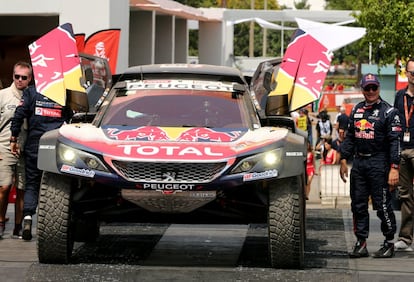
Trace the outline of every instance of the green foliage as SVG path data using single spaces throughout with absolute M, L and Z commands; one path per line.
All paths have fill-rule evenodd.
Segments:
M 297 1 L 299 2 L 294 1 L 294 5 L 296 9 L 310 10 L 310 6 L 307 2 L 307 0 L 300 0 L 302 1 Z
M 358 23 L 368 30 L 362 41 L 366 44 L 371 43 L 378 64 L 383 65 L 396 62 L 396 58 L 405 58 L 413 55 L 413 45 L 411 41 L 414 36 L 414 23 L 412 19 L 414 12 L 414 2 L 410 0 L 359 0 L 358 6 L 360 9 L 361 13 L 355 15 Z
M 325 0 L 326 3 L 325 8 L 327 10 L 355 10 L 356 2 L 357 4 L 358 0 Z

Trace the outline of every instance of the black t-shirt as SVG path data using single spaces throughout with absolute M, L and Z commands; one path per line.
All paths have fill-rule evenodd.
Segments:
M 347 130 L 349 121 L 349 117 L 344 113 L 342 113 L 338 116 L 337 120 L 338 126 L 339 129 L 343 129 Z

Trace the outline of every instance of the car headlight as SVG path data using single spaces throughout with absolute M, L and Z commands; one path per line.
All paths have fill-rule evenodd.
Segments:
M 92 154 L 76 149 L 60 143 L 57 150 L 60 162 L 80 168 L 87 168 L 100 171 L 109 172 L 108 170 L 101 160 Z
M 239 161 L 237 165 L 232 169 L 231 173 L 233 174 L 247 172 L 254 171 L 258 172 L 276 168 L 276 167 L 280 166 L 282 160 L 281 155 L 282 157 L 282 149 L 275 149 L 275 150 L 248 157 Z

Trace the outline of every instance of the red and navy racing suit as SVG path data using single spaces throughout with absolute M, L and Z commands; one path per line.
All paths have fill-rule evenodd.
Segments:
M 58 128 L 72 117 L 72 111 L 68 108 L 60 105 L 37 92 L 33 85 L 24 90 L 21 102 L 16 109 L 11 122 L 11 131 L 13 137 L 18 137 L 20 132 L 21 127 L 25 118 L 28 124 L 27 133 L 27 139 L 24 147 L 25 169 L 25 181 L 24 208 L 23 210 L 24 216 L 35 214 L 37 206 L 42 171 L 38 169 L 37 164 L 39 142 L 40 138 L 45 132 Z
M 381 231 L 387 240 L 392 240 L 396 231 L 396 222 L 394 213 L 391 206 L 391 194 L 389 190 L 388 179 L 388 175 L 392 164 L 398 165 L 400 161 L 400 145 L 401 123 L 397 110 L 381 99 L 372 105 L 365 105 L 365 102 L 361 102 L 354 107 L 349 118 L 349 128 L 345 139 L 340 149 L 341 159 L 349 159 L 354 156 L 350 177 L 351 208 L 353 213 L 354 231 L 357 238 L 364 240 L 369 236 L 369 219 L 368 206 L 369 196 L 371 196 L 373 207 L 381 221 Z

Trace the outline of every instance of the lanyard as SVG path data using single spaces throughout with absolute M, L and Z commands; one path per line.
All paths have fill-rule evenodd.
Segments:
M 407 96 L 405 94 L 404 96 L 404 105 L 406 126 L 406 130 L 408 131 L 409 127 L 409 122 L 413 114 L 413 108 L 411 104 L 410 105 L 410 111 L 408 112 L 407 100 Z

